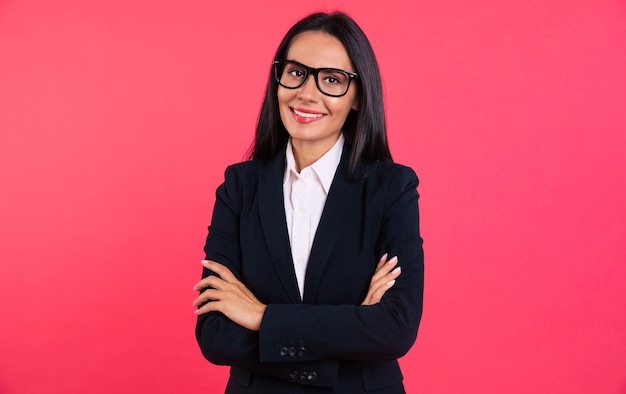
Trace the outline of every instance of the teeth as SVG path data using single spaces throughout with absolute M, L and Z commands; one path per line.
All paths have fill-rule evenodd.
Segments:
M 307 118 L 318 118 L 323 116 L 323 114 L 316 114 L 300 112 L 300 111 L 293 109 L 294 113 L 299 116 Z

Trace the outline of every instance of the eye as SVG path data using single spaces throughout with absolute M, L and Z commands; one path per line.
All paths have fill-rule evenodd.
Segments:
M 288 66 L 285 71 L 286 74 L 292 77 L 299 78 L 303 78 L 306 74 L 305 70 L 301 68 L 299 68 L 295 66 Z
M 319 76 L 321 81 L 326 85 L 341 85 L 347 83 L 348 77 L 347 75 L 337 71 L 331 70 L 327 70 L 320 72 Z

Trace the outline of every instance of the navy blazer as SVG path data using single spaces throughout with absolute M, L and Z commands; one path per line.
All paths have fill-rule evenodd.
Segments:
M 227 167 L 224 183 L 217 189 L 214 211 L 205 247 L 206 258 L 224 264 L 267 306 L 259 332 L 250 331 L 234 323 L 218 311 L 198 316 L 196 337 L 203 354 L 212 363 L 232 366 L 226 393 L 295 393 L 299 392 L 348 393 L 405 393 L 397 359 L 405 354 L 415 341 L 422 311 L 423 287 L 423 251 L 419 228 L 417 177 L 410 168 L 389 162 L 359 163 L 354 178 L 348 175 L 349 150 L 347 144 L 330 189 L 311 250 L 306 273 L 304 295 L 301 299 L 293 266 L 283 201 L 283 180 L 285 168 L 285 151 L 267 163 L 254 160 Z M 398 257 L 403 272 L 377 305 L 360 306 L 366 294 L 378 260 L 384 253 Z M 214 273 L 204 268 L 203 277 Z

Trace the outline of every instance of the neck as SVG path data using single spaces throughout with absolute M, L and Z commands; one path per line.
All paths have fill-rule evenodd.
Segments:
M 307 141 L 295 140 L 291 140 L 293 154 L 295 161 L 296 169 L 299 173 L 303 169 L 313 164 L 318 160 L 332 148 L 339 138 L 339 136 L 333 140 L 318 143 Z

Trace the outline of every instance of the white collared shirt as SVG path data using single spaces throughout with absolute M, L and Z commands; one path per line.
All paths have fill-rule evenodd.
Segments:
M 306 269 L 312 245 L 330 187 L 341 158 L 344 142 L 344 137 L 342 133 L 334 146 L 313 164 L 297 172 L 291 141 L 289 140 L 286 150 L 286 165 L 283 186 L 285 211 L 293 261 L 301 298 L 303 298 Z

